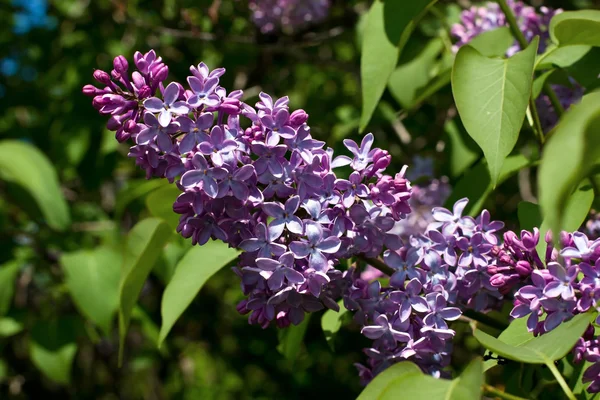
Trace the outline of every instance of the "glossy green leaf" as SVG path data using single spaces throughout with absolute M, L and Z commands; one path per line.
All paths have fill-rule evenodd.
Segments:
M 146 279 L 163 248 L 172 235 L 172 230 L 164 221 L 154 218 L 148 218 L 136 224 L 128 234 L 124 252 L 119 291 L 119 328 L 120 346 L 119 359 L 122 360 L 123 346 L 132 311 Z
M 434 3 L 429 0 L 415 0 L 410 2 L 398 1 L 387 1 L 375 0 L 368 13 L 362 41 L 361 68 L 362 98 L 363 102 L 362 113 L 360 121 L 360 131 L 364 130 L 369 122 L 384 91 L 391 75 L 397 64 L 404 43 L 414 28 L 411 22 L 421 14 L 426 9 L 428 5 Z
M 497 184 L 504 161 L 516 144 L 526 113 L 532 86 L 533 70 L 538 41 L 536 39 L 523 51 L 508 59 L 487 58 L 470 46 L 463 46 L 457 54 L 452 74 L 452 89 L 458 112 L 467 131 L 482 149 L 487 161 L 493 188 Z
M 446 202 L 445 207 L 451 209 L 454 203 L 458 200 L 465 197 L 469 198 L 469 203 L 465 209 L 465 214 L 476 216 L 482 209 L 485 201 L 489 195 L 493 192 L 493 188 L 486 163 L 482 161 L 466 172 L 464 176 L 458 181 Z M 507 179 L 515 174 L 521 169 L 527 167 L 532 162 L 522 155 L 515 155 L 507 158 L 503 166 L 498 180 L 498 184 L 502 183 Z
M 8 311 L 12 302 L 15 288 L 15 281 L 20 270 L 20 262 L 13 260 L 0 266 L 0 317 L 4 316 Z
M 100 327 L 107 336 L 110 334 L 112 318 L 118 307 L 119 300 L 118 295 L 122 259 L 119 253 L 109 248 L 99 248 L 92 251 L 86 250 L 63 254 L 59 260 L 66 276 L 66 284 L 75 304 L 81 313 Z
M 501 27 L 477 35 L 469 44 L 472 47 L 485 57 L 501 57 L 505 56 L 508 49 L 515 41 L 514 37 L 511 32 L 509 27 Z
M 164 220 L 174 229 L 178 226 L 180 215 L 175 213 L 173 210 L 173 204 L 177 198 L 182 192 L 174 185 L 168 185 L 170 186 L 165 186 L 151 192 L 146 198 L 146 205 L 151 215 Z
M 2 140 L 0 144 L 0 178 L 14 182 L 26 190 L 34 199 L 48 226 L 56 230 L 63 231 L 70 225 L 71 221 L 68 206 L 62 194 L 56 170 L 48 158 L 44 154 L 31 144 L 14 140 Z
M 539 205 L 530 202 L 522 201 L 518 205 L 518 217 L 521 231 L 522 230 L 532 231 L 534 227 L 539 228 L 541 224 L 542 220 L 541 213 Z
M 220 241 L 210 241 L 202 246 L 195 246 L 189 250 L 176 266 L 175 272 L 164 292 L 161 305 L 162 324 L 158 341 L 158 346 L 160 347 L 176 321 L 191 303 L 206 282 L 217 272 L 237 257 L 241 252 L 231 248 L 226 244 Z
M 431 71 L 437 57 L 443 48 L 443 42 L 439 39 L 435 39 L 430 41 L 416 58 L 396 68 L 391 75 L 388 83 L 388 87 L 392 95 L 404 109 L 412 107 L 418 90 L 428 84 L 432 78 Z
M 340 310 L 337 312 L 330 309 L 325 312 L 321 318 L 321 326 L 326 339 L 330 347 L 333 349 L 333 339 L 336 333 L 338 332 L 342 325 L 344 315 L 349 311 L 344 307 L 343 300 L 339 300 L 338 303 Z
M 493 337 L 483 331 L 477 330 L 474 333 L 475 338 L 486 348 L 498 355 L 511 360 L 533 364 L 546 364 L 551 363 L 563 357 L 572 349 L 576 342 L 581 336 L 589 324 L 592 318 L 590 313 L 580 314 L 569 321 L 562 324 L 551 332 L 535 338 L 532 334 L 526 335 L 526 325 L 521 321 L 513 321 L 512 325 L 516 323 L 516 327 L 509 326 L 510 334 L 505 336 L 504 339 L 510 338 L 509 343 L 506 343 L 498 338 Z
M 468 365 L 460 376 L 453 380 L 437 379 L 425 374 L 413 363 L 406 361 L 395 364 L 378 374 L 368 386 L 362 391 L 357 400 L 389 400 L 402 398 L 411 399 L 444 400 L 478 400 L 481 396 L 481 387 L 483 383 L 483 366 L 481 359 L 477 358 Z
M 294 363 L 300 354 L 307 329 L 310 323 L 311 313 L 306 313 L 303 321 L 297 325 L 291 325 L 285 329 L 281 329 L 278 334 L 279 342 L 277 349 L 286 359 L 292 363 Z
M 580 11 L 568 11 L 557 14 L 552 18 L 549 29 L 550 34 L 552 41 L 560 46 L 579 45 L 600 46 L 600 10 L 582 10 Z
M 590 173 L 594 164 L 600 160 L 600 93 L 590 93 L 584 97 L 581 103 L 571 107 L 565 114 L 545 146 L 538 174 L 538 184 L 539 200 L 546 224 L 554 232 L 558 232 L 566 226 L 565 213 L 569 198 L 577 185 Z M 589 209 L 576 211 L 586 213 Z

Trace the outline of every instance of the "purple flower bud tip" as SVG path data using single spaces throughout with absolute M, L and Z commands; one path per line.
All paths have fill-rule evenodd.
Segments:
M 114 58 L 113 62 L 114 70 L 123 75 L 126 74 L 129 66 L 127 59 L 123 56 L 121 55 Z
M 99 91 L 95 86 L 88 84 L 83 87 L 82 92 L 84 95 L 92 97 L 96 95 L 98 92 Z
M 523 278 L 528 276 L 532 273 L 533 269 L 530 264 L 530 263 L 524 260 L 519 260 L 516 264 L 515 268 L 518 274 Z
M 95 79 L 99 82 L 106 85 L 110 84 L 111 80 L 111 79 L 110 75 L 106 72 L 101 70 L 95 70 L 93 74 L 94 79 Z
M 290 115 L 289 120 L 290 124 L 295 128 L 299 127 L 307 121 L 309 116 L 304 110 L 300 109 L 296 110 Z
M 132 133 L 128 132 L 122 128 L 119 128 L 116 133 L 115 136 L 116 140 L 120 143 L 122 143 L 130 139 Z

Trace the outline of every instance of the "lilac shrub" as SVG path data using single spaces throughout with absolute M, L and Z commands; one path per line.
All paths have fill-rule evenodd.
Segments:
M 271 33 L 282 30 L 291 32 L 321 21 L 327 17 L 330 5 L 328 0 L 250 0 L 249 7 L 252 13 L 252 19 L 263 34 Z
M 194 244 L 202 245 L 212 238 L 224 241 L 232 247 L 243 250 L 236 272 L 241 279 L 243 292 L 248 298 L 236 307 L 242 313 L 249 313 L 249 322 L 265 327 L 274 322 L 280 327 L 301 323 L 305 313 L 325 308 L 339 309 L 335 299 L 341 297 L 343 273 L 335 268 L 338 260 L 360 254 L 375 257 L 387 249 L 398 250 L 401 245 L 399 238 L 389 232 L 396 222 L 409 214 L 410 182 L 404 177 L 406 168 L 394 176 L 383 174 L 391 159 L 387 151 L 373 147 L 374 136 L 367 133 L 360 144 L 347 140 L 343 141 L 351 156 L 334 156 L 332 149 L 324 149 L 324 143 L 311 137 L 304 110 L 289 111 L 287 96 L 276 100 L 263 92 L 254 108 L 241 102 L 242 91 L 227 92 L 218 82 L 225 69 L 209 70 L 205 63 L 190 67 L 189 88 L 175 82 L 163 85 L 169 69 L 154 51 L 145 54 L 135 53 L 134 60 L 137 69 L 129 77 L 127 60 L 121 56 L 115 58 L 112 73 L 96 70 L 93 77 L 105 87 L 84 86 L 84 93 L 93 97 L 93 104 L 101 114 L 109 115 L 108 128 L 115 131 L 117 140 L 135 142 L 128 153 L 145 172 L 147 177 L 161 177 L 175 183 L 182 193 L 174 202 L 173 210 L 181 216 L 177 231 Z M 334 171 L 344 166 L 352 171 L 347 179 L 338 177 Z
M 461 22 L 452 26 L 451 33 L 458 40 L 452 49 L 456 51 L 482 33 L 501 27 L 508 27 L 508 23 L 504 14 L 497 3 L 489 2 L 482 6 L 473 6 L 461 13 Z M 507 3 L 515 16 L 518 24 L 527 41 L 531 42 L 536 35 L 540 38 L 538 54 L 544 53 L 550 44 L 549 25 L 553 16 L 562 12 L 561 8 L 556 10 L 546 7 L 540 7 L 537 12 L 535 8 L 518 1 L 508 0 Z M 580 101 L 583 95 L 583 88 L 571 77 L 571 86 L 551 85 L 556 94 L 562 107 L 566 109 Z M 545 132 L 549 131 L 556 125 L 558 118 L 547 95 L 541 94 L 536 101 L 539 110 L 541 122 Z M 506 52 L 506 56 L 511 56 L 522 49 L 516 40 Z

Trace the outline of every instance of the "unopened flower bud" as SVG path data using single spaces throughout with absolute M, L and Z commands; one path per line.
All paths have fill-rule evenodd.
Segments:
M 126 74 L 129 66 L 127 60 L 124 56 L 120 55 L 120 56 L 115 57 L 113 61 L 114 70 L 118 72 L 118 73 L 122 75 Z
M 166 65 L 162 64 L 158 67 L 159 68 L 153 69 L 152 75 L 151 75 L 155 82 L 161 82 L 165 81 L 168 75 L 169 71 L 168 67 Z
M 131 137 L 131 133 L 127 132 L 126 130 L 121 127 L 116 132 L 115 136 L 116 140 L 120 143 L 122 143 L 126 141 Z
M 299 127 L 307 121 L 309 116 L 308 115 L 304 110 L 300 109 L 293 112 L 292 112 L 289 118 L 289 123 L 292 127 L 297 128 Z
M 83 86 L 82 92 L 84 95 L 92 97 L 97 95 L 101 93 L 98 92 L 102 92 L 101 90 L 92 85 L 88 85 L 90 84 Z
M 533 269 L 528 261 L 521 260 L 516 263 L 515 268 L 516 272 L 522 277 L 526 277 L 530 276 Z
M 95 79 L 99 82 L 106 85 L 109 85 L 111 81 L 111 77 L 110 76 L 107 72 L 100 70 L 95 70 L 93 74 L 94 79 Z

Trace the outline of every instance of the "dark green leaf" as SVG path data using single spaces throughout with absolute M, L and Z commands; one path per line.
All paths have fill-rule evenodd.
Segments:
M 12 302 L 15 288 L 15 281 L 20 269 L 20 262 L 13 260 L 0 266 L 0 317 L 4 316 L 8 311 Z
M 172 235 L 172 230 L 163 220 L 152 218 L 148 218 L 135 225 L 128 235 L 124 253 L 119 292 L 119 313 L 120 361 L 122 358 L 124 341 L 132 311 L 146 279 L 163 248 Z
M 461 198 L 466 197 L 470 200 L 465 210 L 466 214 L 474 216 L 480 212 L 486 199 L 493 191 L 488 169 L 485 162 L 482 161 L 469 170 L 457 183 L 445 204 L 445 207 L 451 209 L 453 204 Z M 531 164 L 531 161 L 522 155 L 515 155 L 507 158 L 503 166 L 499 177 L 498 184 L 500 184 L 523 168 Z
M 48 226 L 56 230 L 65 230 L 71 222 L 68 206 L 61 191 L 57 174 L 54 167 L 48 158 L 35 147 L 27 143 L 14 140 L 5 140 L 0 142 L 0 177 L 7 180 L 14 182 L 24 188 L 35 200 Z
M 158 341 L 158 346 L 160 347 L 176 321 L 191 303 L 205 283 L 217 272 L 239 255 L 239 251 L 228 247 L 225 243 L 218 241 L 210 241 L 202 246 L 195 246 L 189 250 L 177 265 L 174 275 L 167 286 L 163 295 L 161 306 L 162 324 Z
M 518 217 L 521 229 L 523 230 L 532 231 L 534 227 L 539 228 L 542 222 L 541 213 L 539 205 L 525 201 L 521 201 L 518 205 Z
M 504 161 L 515 145 L 526 113 L 532 86 L 533 70 L 538 41 L 536 39 L 523 51 L 508 59 L 487 58 L 470 46 L 463 46 L 457 54 L 452 75 L 452 88 L 456 104 L 462 121 L 468 133 L 482 149 L 487 160 L 493 188 L 497 184 Z
M 101 328 L 106 335 L 110 335 L 112 318 L 118 307 L 119 300 L 118 295 L 122 259 L 119 253 L 109 248 L 99 248 L 92 251 L 84 250 L 77 252 L 63 254 L 59 260 L 66 276 L 66 284 L 75 304 L 81 313 Z
M 476 144 L 462 128 L 458 119 L 448 120 L 444 126 L 445 131 L 448 135 L 449 139 L 447 143 L 447 150 L 449 154 L 450 162 L 450 175 L 453 177 L 458 177 L 480 157 L 480 151 Z
M 387 1 L 375 0 L 368 13 L 362 42 L 361 67 L 361 76 L 363 107 L 360 122 L 360 131 L 364 130 L 372 116 L 389 80 L 390 76 L 395 69 L 404 43 L 414 28 L 411 22 L 423 12 L 431 2 L 430 0 L 417 0 L 409 2 L 399 1 Z
M 591 172 L 593 166 L 600 158 L 600 93 L 590 93 L 584 97 L 581 103 L 571 107 L 563 117 L 545 146 L 538 175 L 539 199 L 545 221 L 550 229 L 554 232 L 558 232 L 564 228 L 566 223 L 565 216 L 568 200 L 576 186 Z M 576 210 L 587 213 L 588 210 Z
M 550 46 L 543 54 L 539 56 L 536 62 L 536 69 L 542 69 L 558 67 L 561 68 L 569 67 L 581 59 L 591 50 L 591 46 L 581 45 L 572 45 L 574 46 L 560 47 Z

